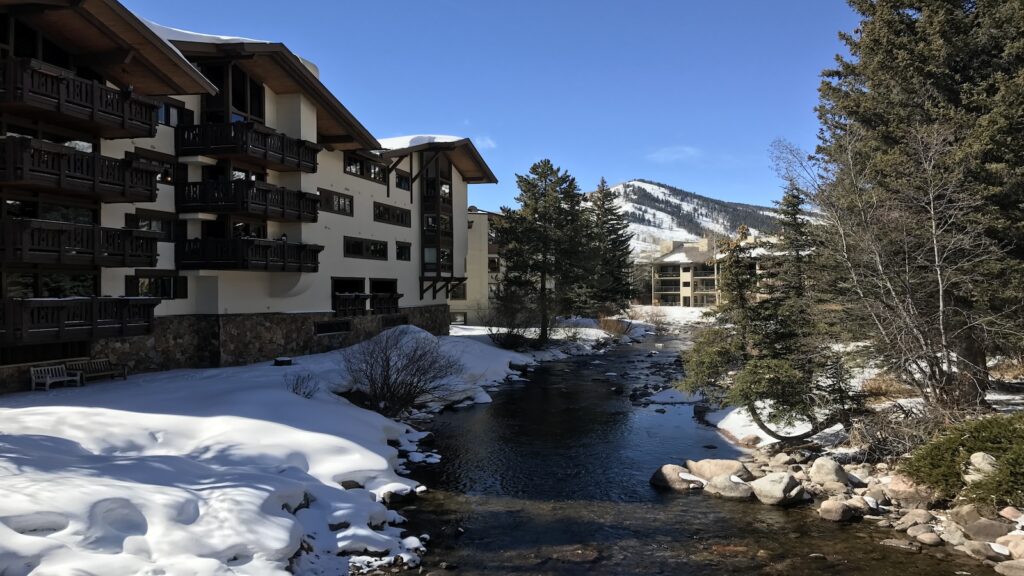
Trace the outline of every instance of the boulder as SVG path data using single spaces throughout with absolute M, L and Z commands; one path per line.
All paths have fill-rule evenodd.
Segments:
M 975 505 L 971 504 L 965 504 L 949 510 L 948 514 L 948 518 L 961 526 L 965 526 L 983 518 L 977 510 Z
M 996 562 L 1008 559 L 997 552 L 986 542 L 972 540 L 968 540 L 955 548 L 978 560 L 987 560 Z
M 880 542 L 881 545 L 893 547 L 912 552 L 920 552 L 921 548 L 920 544 L 902 539 L 887 539 Z
M 1014 560 L 1012 561 L 1002 562 L 996 565 L 994 568 L 997 573 L 1004 576 L 1024 576 L 1024 560 Z
M 735 482 L 733 479 L 734 475 L 728 474 L 713 477 L 705 486 L 704 488 L 707 493 L 728 499 L 743 500 L 747 500 L 754 496 L 753 489 L 747 484 L 743 482 Z
M 914 526 L 910 527 L 907 531 L 907 535 L 912 538 L 916 538 L 923 534 L 929 533 L 933 533 L 934 529 L 932 525 L 928 524 L 921 524 Z
M 856 495 L 845 501 L 846 505 L 853 509 L 860 514 L 867 514 L 871 512 L 874 507 L 869 504 L 862 496 Z
M 970 456 L 968 468 L 963 477 L 964 481 L 968 484 L 974 483 L 984 478 L 990 474 L 995 470 L 996 463 L 996 459 L 989 454 L 982 452 L 976 452 Z
M 661 467 L 654 473 L 650 479 L 650 484 L 656 487 L 668 489 L 680 492 L 685 492 L 703 487 L 702 483 L 692 480 L 684 479 L 680 474 L 685 474 L 689 475 L 687 469 L 681 466 L 673 464 L 666 464 Z
M 948 522 L 943 526 L 943 530 L 940 536 L 942 540 L 954 546 L 961 545 L 968 540 L 962 529 L 958 524 L 952 522 Z
M 708 480 L 721 476 L 730 476 L 734 475 L 745 481 L 752 479 L 752 476 L 743 463 L 737 460 L 715 459 L 705 459 L 698 461 L 687 460 L 686 466 L 691 473 L 703 479 Z
M 873 477 L 874 469 L 870 464 L 853 464 L 842 466 L 847 473 L 850 483 L 862 486 L 866 486 L 871 478 Z
M 761 478 L 765 476 L 765 474 L 760 468 L 758 464 L 746 462 L 745 461 L 744 466 L 749 473 L 753 479 Z
M 772 473 L 748 483 L 754 494 L 761 503 L 769 505 L 788 505 L 800 502 L 804 497 L 804 490 L 801 484 L 789 473 Z
M 894 525 L 894 529 L 901 531 L 906 531 L 912 527 L 923 524 L 929 523 L 935 518 L 932 514 L 926 510 L 916 509 L 918 510 L 911 510 L 897 521 Z
M 899 474 L 894 474 L 887 485 L 884 485 L 884 490 L 889 499 L 900 503 L 903 507 L 915 509 L 927 509 L 930 505 L 936 501 L 936 495 L 934 491 L 927 487 L 918 485 L 905 475 Z
M 1019 522 L 1023 517 L 1024 519 L 1024 514 L 1017 508 L 1012 506 L 1008 506 L 999 511 L 999 516 L 1004 518 L 1012 522 Z
M 830 495 L 848 495 L 850 492 L 848 486 L 840 482 L 830 481 L 822 484 L 822 488 L 824 492 Z
M 750 434 L 743 437 L 739 439 L 739 444 L 744 447 L 753 448 L 759 445 L 762 440 L 758 435 L 754 434 Z
M 769 463 L 773 465 L 786 466 L 796 464 L 796 460 L 791 456 L 785 452 L 780 452 L 772 457 Z
M 875 501 L 879 505 L 885 506 L 889 505 L 890 501 L 888 497 L 880 487 L 876 487 L 870 488 L 864 493 L 865 498 L 869 498 Z
M 943 541 L 938 535 L 933 532 L 926 532 L 921 534 L 920 534 L 915 537 L 916 541 L 924 545 L 929 546 L 938 546 L 942 545 Z
M 808 473 L 811 480 L 817 483 L 824 485 L 829 482 L 833 482 L 845 484 L 849 484 L 849 478 L 846 472 L 834 459 L 826 457 L 819 457 L 812 465 Z
M 1012 558 L 1016 560 L 1024 560 L 1024 534 L 1008 534 L 997 539 L 995 543 L 1005 546 L 1009 551 Z
M 972 540 L 987 542 L 995 542 L 998 538 L 1007 534 L 1013 529 L 1012 525 L 994 520 L 981 518 L 964 526 L 964 531 L 968 537 Z
M 835 500 L 824 500 L 818 510 L 819 515 L 822 519 L 837 522 L 842 522 L 849 521 L 853 516 L 853 510 L 843 502 Z

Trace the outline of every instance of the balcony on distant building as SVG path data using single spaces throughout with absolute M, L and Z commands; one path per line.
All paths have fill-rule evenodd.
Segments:
M 318 152 L 323 148 L 317 144 L 296 138 L 292 138 L 259 124 L 250 121 L 218 124 L 208 123 L 184 126 L 178 126 L 176 132 L 178 156 L 205 156 L 221 159 L 231 159 L 258 164 L 266 168 L 278 171 L 289 171 L 316 172 Z
M 142 335 L 151 333 L 154 321 L 154 309 L 160 302 L 159 298 L 113 297 L 75 297 L 71 298 L 7 299 L 0 300 L 0 343 L 5 345 L 44 344 L 90 340 L 98 338 Z
M 286 241 L 250 238 L 229 239 L 211 238 L 203 238 L 178 241 L 176 248 L 177 269 L 185 270 L 199 270 L 203 269 L 299 272 L 318 272 L 319 254 L 324 246 L 310 244 L 292 243 Z
M 160 236 L 159 232 L 131 229 L 116 229 L 93 225 L 41 220 L 10 218 L 3 221 L 3 229 L 0 235 L 0 259 L 6 263 L 54 265 L 81 265 L 105 267 L 154 267 L 157 262 L 157 243 Z
M 245 180 L 223 181 L 218 179 L 199 182 L 190 182 L 179 185 L 177 190 L 176 206 L 179 213 L 199 212 L 246 215 L 279 221 L 312 222 L 317 221 L 320 201 L 319 195 L 277 186 L 257 181 Z

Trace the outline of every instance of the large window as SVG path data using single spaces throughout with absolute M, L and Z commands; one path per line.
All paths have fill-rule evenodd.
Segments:
M 347 216 L 353 216 L 353 196 L 321 188 L 317 191 L 319 191 L 321 198 L 321 204 L 320 209 L 325 211 Z
M 135 275 L 126 277 L 125 295 L 130 296 L 151 297 L 165 299 L 188 299 L 188 282 L 187 277 L 177 275 L 174 271 L 166 270 L 136 270 Z
M 344 171 L 348 174 L 364 178 L 382 184 L 386 183 L 386 169 L 384 165 L 352 152 L 346 152 L 344 158 Z
M 396 188 L 407 191 L 411 191 L 412 187 L 412 182 L 411 175 L 406 172 L 398 170 L 396 173 Z
M 411 227 L 411 210 L 389 205 L 378 202 L 374 202 L 374 221 L 406 227 Z
M 219 90 L 218 94 L 203 96 L 203 119 L 210 123 L 243 122 L 253 121 L 263 123 L 265 116 L 265 97 L 263 84 L 252 77 L 236 63 L 227 64 L 219 63 L 202 64 L 200 70 Z
M 345 236 L 344 239 L 344 257 L 368 259 L 383 260 L 388 260 L 388 242 Z
M 411 244 L 406 242 L 396 241 L 396 259 L 402 261 L 411 261 Z

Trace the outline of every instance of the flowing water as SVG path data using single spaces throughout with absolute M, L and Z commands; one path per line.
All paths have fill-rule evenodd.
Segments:
M 656 574 L 916 575 L 993 574 L 991 570 L 955 552 L 939 549 L 916 554 L 877 544 L 896 533 L 867 524 L 841 525 L 818 520 L 811 509 L 784 510 L 753 503 L 727 502 L 701 493 L 675 494 L 656 491 L 647 482 L 659 465 L 709 457 L 730 458 L 740 455 L 712 429 L 696 421 L 691 404 L 637 407 L 628 398 L 631 387 L 648 379 L 669 379 L 679 374 L 672 362 L 683 341 L 661 337 L 643 344 L 614 348 L 605 354 L 543 364 L 526 382 L 505 386 L 493 393 L 494 403 L 440 414 L 428 427 L 434 434 L 435 449 L 445 458 L 440 465 L 415 469 L 413 476 L 431 488 L 406 514 L 414 531 L 427 526 L 432 537 L 423 570 L 465 575 Z

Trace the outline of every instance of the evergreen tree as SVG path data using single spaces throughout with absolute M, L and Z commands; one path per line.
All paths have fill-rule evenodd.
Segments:
M 592 297 L 606 312 L 617 313 L 627 307 L 631 292 L 631 242 L 633 235 L 628 229 L 628 224 L 617 203 L 618 194 L 608 186 L 602 177 L 597 188 L 590 196 L 589 223 L 593 232 L 593 270 L 590 283 L 593 292 Z

